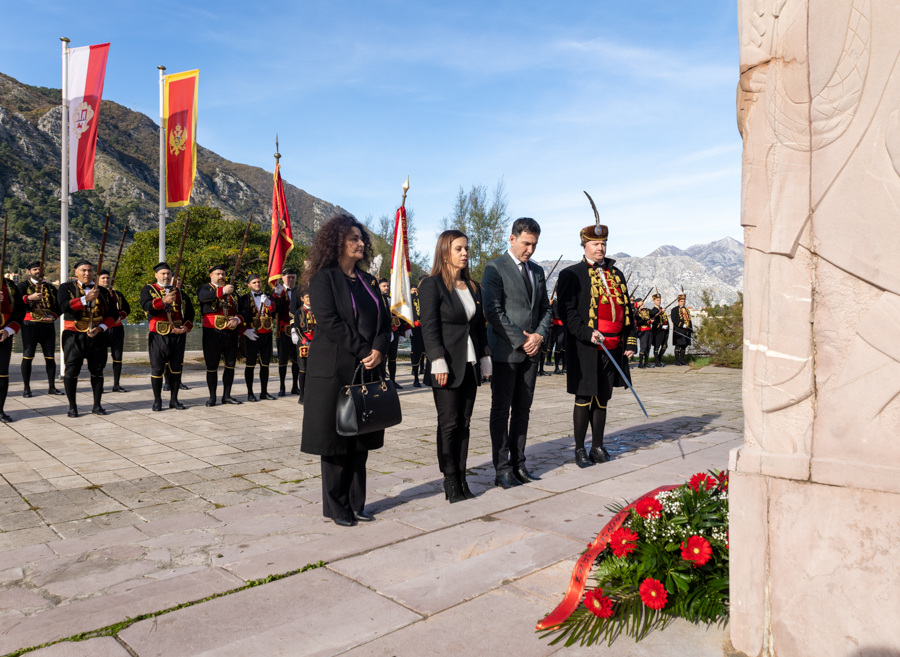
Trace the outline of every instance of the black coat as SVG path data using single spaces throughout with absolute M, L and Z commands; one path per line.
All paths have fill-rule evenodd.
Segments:
M 692 338 L 693 328 L 690 318 L 686 321 L 682 320 L 680 313 L 680 307 L 677 306 L 670 311 L 671 321 L 673 329 L 673 345 L 679 347 L 685 347 L 690 346 Z
M 566 346 L 567 390 L 569 394 L 584 396 L 596 396 L 606 386 L 600 379 L 600 370 L 605 354 L 598 359 L 598 346 L 591 342 L 593 331 L 589 325 L 591 279 L 587 263 L 584 260 L 561 271 L 558 280 L 558 296 L 561 318 L 566 328 Z M 628 376 L 629 368 L 624 352 L 633 328 L 632 304 L 625 291 L 625 307 L 626 319 L 620 334 L 620 346 L 611 351 L 623 372 Z M 625 381 L 617 374 L 614 378 L 613 387 L 625 387 Z M 607 259 L 611 269 L 623 282 L 626 278 L 618 269 L 612 266 L 612 260 Z
M 335 265 L 321 270 L 314 275 L 309 286 L 310 301 L 317 329 L 309 348 L 301 448 L 304 453 L 331 456 L 348 454 L 352 442 L 364 449 L 378 449 L 384 445 L 384 432 L 375 432 L 355 437 L 340 436 L 336 430 L 336 413 L 337 399 L 342 387 L 350 384 L 360 360 L 365 357 L 374 349 L 387 356 L 391 334 L 391 319 L 379 301 L 380 292 L 376 278 L 357 269 L 358 275 L 374 296 L 379 308 L 379 323 L 373 344 L 367 343 L 357 329 L 350 289 L 341 269 Z
M 448 383 L 445 388 L 459 387 L 465 378 L 468 350 L 468 337 L 472 338 L 477 360 L 475 365 L 476 381 L 481 383 L 480 358 L 491 356 L 487 340 L 487 330 L 479 285 L 471 284 L 470 289 L 476 304 L 476 311 L 470 321 L 466 316 L 465 308 L 457 293 L 447 289 L 441 276 L 429 276 L 422 281 L 417 289 L 421 311 L 421 326 L 425 350 L 428 361 L 424 377 L 426 386 L 440 387 L 431 377 L 431 365 L 437 358 L 445 358 L 449 369 Z

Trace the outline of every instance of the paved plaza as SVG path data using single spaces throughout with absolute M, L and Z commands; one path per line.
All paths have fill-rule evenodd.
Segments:
M 220 597 L 105 632 L 110 636 L 59 644 L 30 653 L 42 657 L 86 655 L 409 655 L 486 654 L 515 647 L 516 654 L 549 655 L 561 650 L 534 635 L 534 624 L 555 606 L 566 588 L 575 559 L 611 515 L 606 506 L 711 468 L 727 468 L 728 451 L 741 444 L 740 372 L 715 368 L 631 370 L 650 417 L 646 420 L 629 392 L 618 389 L 610 406 L 607 443 L 615 461 L 581 470 L 574 465 L 571 432 L 572 397 L 566 394 L 564 376 L 539 378 L 532 415 L 527 464 L 543 480 L 508 491 L 493 488 L 488 429 L 490 387 L 481 387 L 473 418 L 468 480 L 479 498 L 450 506 L 444 500 L 434 447 L 435 413 L 430 390 L 412 388 L 408 364 L 400 363 L 404 422 L 387 433 L 385 447 L 369 456 L 369 506 L 379 520 L 345 530 L 322 518 L 318 460 L 299 451 L 303 409 L 291 395 L 274 401 L 206 409 L 205 369 L 197 363 L 185 367 L 187 411 L 151 412 L 147 365 L 134 353 L 122 379 L 129 393 L 104 395 L 105 417 L 91 416 L 88 382 L 81 384 L 81 418 L 67 418 L 65 398 L 41 394 L 23 400 L 15 364 L 6 411 L 16 420 L 0 431 L 0 655 L 70 637 L 213 596 Z M 726 629 L 677 625 L 638 644 L 621 638 L 612 649 L 563 649 L 563 654 L 729 654 Z M 322 561 L 326 565 L 221 596 L 262 579 L 289 574 Z M 245 398 L 240 366 L 234 396 Z M 39 356 L 34 371 L 43 373 Z

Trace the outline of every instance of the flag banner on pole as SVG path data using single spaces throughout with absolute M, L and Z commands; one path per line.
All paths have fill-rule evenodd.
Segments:
M 69 192 L 94 189 L 94 170 L 99 116 L 109 43 L 69 49 L 68 56 L 67 102 L 69 111 L 68 133 L 68 146 Z
M 189 204 L 196 174 L 197 152 L 196 137 L 199 69 L 165 76 L 164 91 L 165 146 L 166 150 L 166 207 L 185 206 Z
M 397 211 L 396 217 L 391 270 L 390 290 L 393 314 L 402 319 L 411 326 L 414 324 L 410 283 L 410 267 L 407 218 L 405 208 L 401 207 Z
M 273 207 L 268 272 L 268 279 L 270 283 L 280 278 L 288 256 L 294 246 L 290 219 L 280 171 L 280 164 L 276 164 L 275 170 L 272 203 Z

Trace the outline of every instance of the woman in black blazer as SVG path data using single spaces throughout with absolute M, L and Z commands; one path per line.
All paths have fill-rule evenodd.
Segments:
M 466 483 L 466 465 L 471 417 L 478 387 L 483 376 L 490 376 L 492 371 L 480 288 L 471 280 L 468 269 L 468 240 L 464 233 L 454 230 L 442 232 L 438 240 L 431 275 L 420 282 L 418 292 L 421 311 L 420 320 L 427 361 L 424 383 L 432 386 L 438 417 L 437 444 L 438 462 L 444 478 L 445 497 L 452 503 L 475 497 Z
M 351 526 L 356 521 L 371 521 L 375 518 L 364 511 L 367 451 L 384 445 L 384 431 L 374 432 L 354 437 L 340 436 L 336 430 L 336 409 L 338 396 L 342 387 L 351 383 L 357 366 L 362 363 L 366 369 L 366 381 L 375 380 L 376 371 L 389 347 L 391 330 L 390 316 L 383 308 L 376 279 L 358 267 L 359 262 L 371 258 L 372 250 L 368 234 L 356 219 L 347 215 L 337 215 L 325 223 L 316 234 L 304 272 L 308 281 L 312 313 L 316 317 L 317 329 L 309 347 L 301 449 L 304 453 L 321 455 L 323 514 L 340 526 Z

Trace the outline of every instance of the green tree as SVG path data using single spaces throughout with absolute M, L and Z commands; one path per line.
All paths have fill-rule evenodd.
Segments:
M 460 187 L 451 213 L 442 219 L 441 230 L 455 229 L 465 233 L 469 240 L 469 271 L 474 280 L 480 281 L 487 263 L 501 254 L 507 249 L 507 241 L 509 236 L 510 220 L 505 184 L 502 177 L 494 189 L 489 203 L 487 186 L 474 184 L 468 194 Z
M 178 212 L 176 219 L 166 226 L 166 243 L 167 263 L 175 269 L 186 217 L 190 212 L 190 218 L 181 265 L 181 272 L 185 280 L 185 292 L 191 295 L 196 307 L 196 290 L 209 279 L 208 268 L 213 264 L 225 265 L 230 280 L 247 224 L 240 222 L 223 219 L 218 209 L 200 206 Z M 133 309 L 129 321 L 144 321 L 146 317 L 138 302 L 142 286 L 154 281 L 153 267 L 158 263 L 158 229 L 136 233 L 133 241 L 124 251 L 115 283 L 116 288 L 128 298 Z M 258 273 L 264 277 L 268 264 L 270 232 L 262 230 L 258 224 L 251 225 L 236 281 L 241 292 L 246 291 L 245 280 L 250 273 Z M 308 248 L 296 243 L 286 263 L 301 272 Z
M 742 367 L 743 343 L 743 294 L 739 292 L 737 302 L 727 306 L 713 305 L 709 291 L 705 290 L 701 293 L 701 300 L 708 315 L 704 320 L 700 328 L 693 335 L 695 348 L 702 352 L 710 353 L 710 364 L 738 368 Z

